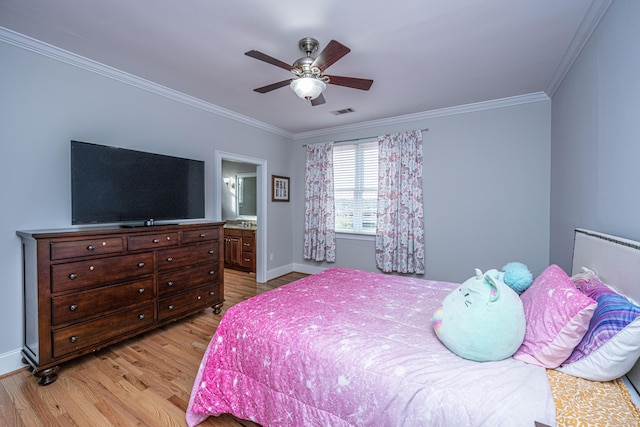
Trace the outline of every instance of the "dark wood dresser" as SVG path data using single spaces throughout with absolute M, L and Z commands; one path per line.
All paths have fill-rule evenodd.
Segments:
M 74 230 L 17 231 L 23 242 L 24 282 L 24 315 L 25 331 L 23 353 L 25 363 L 30 363 L 39 383 L 45 385 L 56 380 L 59 364 L 211 307 L 217 315 L 223 304 L 224 222 L 208 222 L 133 228 L 93 228 Z

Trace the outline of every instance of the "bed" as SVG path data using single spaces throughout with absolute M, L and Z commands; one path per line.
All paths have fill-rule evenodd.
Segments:
M 209 417 L 226 413 L 267 426 L 504 426 L 564 425 L 586 402 L 556 401 L 570 375 L 511 358 L 492 362 L 475 362 L 457 357 L 440 342 L 431 325 L 431 317 L 445 296 L 459 284 L 379 274 L 341 268 L 332 268 L 260 295 L 229 308 L 205 352 L 195 380 L 186 416 L 188 426 L 195 426 Z M 625 294 L 637 298 L 640 292 L 630 278 L 640 270 L 640 244 L 584 230 L 576 230 L 574 269 L 589 267 Z M 615 392 L 621 395 L 625 409 L 614 403 L 615 411 L 630 415 L 630 420 L 640 420 L 640 414 L 629 399 L 632 384 L 639 385 L 640 367 L 629 372 L 628 388 L 616 382 Z M 592 381 L 572 383 L 571 398 L 576 396 L 575 390 L 586 390 L 593 397 Z M 562 417 L 557 414 L 557 408 L 563 408 Z

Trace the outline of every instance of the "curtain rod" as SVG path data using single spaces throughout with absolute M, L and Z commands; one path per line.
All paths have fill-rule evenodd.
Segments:
M 374 136 L 362 137 L 361 138 L 349 139 L 334 141 L 332 142 L 335 144 L 343 143 L 348 142 L 353 142 L 370 139 L 377 138 L 380 136 L 378 135 Z M 429 131 L 429 128 L 425 128 L 420 130 L 423 132 Z M 309 144 L 304 144 L 303 147 L 305 147 Z

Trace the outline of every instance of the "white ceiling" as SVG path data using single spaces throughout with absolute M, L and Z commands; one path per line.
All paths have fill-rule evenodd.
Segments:
M 0 26 L 280 129 L 293 134 L 504 98 L 555 90 L 574 53 L 588 35 L 608 4 L 607 0 L 323 0 L 317 2 L 248 0 L 219 1 L 207 0 L 0 0 Z M 325 90 L 326 105 L 311 107 L 286 87 L 264 94 L 255 93 L 252 89 L 292 77 L 288 71 L 243 55 L 253 48 L 290 64 L 303 55 L 298 49 L 298 39 L 311 36 L 320 42 L 320 51 L 332 38 L 351 48 L 351 52 L 328 69 L 329 74 L 374 79 L 373 86 L 368 92 L 332 85 Z M 331 111 L 353 108 L 355 113 L 336 116 Z

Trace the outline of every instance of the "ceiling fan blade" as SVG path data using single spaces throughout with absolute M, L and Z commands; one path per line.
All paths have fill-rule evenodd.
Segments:
M 311 104 L 312 106 L 316 106 L 320 105 L 325 104 L 326 101 L 322 93 L 319 96 L 314 99 L 311 100 Z
M 258 88 L 254 89 L 255 92 L 262 93 L 266 93 L 279 88 L 289 85 L 291 81 L 291 79 L 287 79 L 289 80 L 286 80 L 275 83 Z
M 349 48 L 334 40 L 331 40 L 328 44 L 314 61 L 312 64 L 312 67 L 317 67 L 323 71 L 325 70 L 337 61 L 350 52 Z
M 333 84 L 366 91 L 370 89 L 371 85 L 373 84 L 373 80 L 360 78 L 337 76 L 329 75 L 329 84 Z
M 295 68 L 291 65 L 270 56 L 261 52 L 254 50 L 252 50 L 244 53 L 246 55 L 284 69 L 290 71 Z

